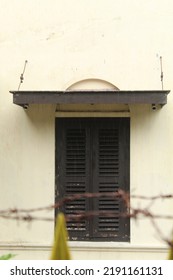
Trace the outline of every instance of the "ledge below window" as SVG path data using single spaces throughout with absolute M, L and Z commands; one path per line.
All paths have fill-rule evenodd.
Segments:
M 21 106 L 25 108 L 31 104 L 146 104 L 159 105 L 164 106 L 167 102 L 167 96 L 170 91 L 168 90 L 161 91 L 163 90 L 155 91 L 157 90 L 147 91 L 128 91 L 106 90 L 83 90 L 77 91 L 67 90 L 65 91 L 10 91 L 13 95 L 13 103 Z

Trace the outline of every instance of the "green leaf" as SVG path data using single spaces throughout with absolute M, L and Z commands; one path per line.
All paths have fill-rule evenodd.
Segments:
M 0 256 L 0 260 L 8 260 L 16 256 L 16 255 L 11 254 L 8 254 Z

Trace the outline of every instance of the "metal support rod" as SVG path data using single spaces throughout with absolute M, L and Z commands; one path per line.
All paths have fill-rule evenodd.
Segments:
M 161 81 L 162 91 L 163 89 L 163 73 L 162 60 L 162 56 L 160 56 L 160 64 L 161 70 L 161 74 L 160 79 L 161 77 Z
M 25 70 L 26 70 L 26 65 L 28 61 L 26 60 L 25 62 L 23 71 L 20 76 L 20 82 L 18 88 L 18 92 L 22 83 L 23 83 Z

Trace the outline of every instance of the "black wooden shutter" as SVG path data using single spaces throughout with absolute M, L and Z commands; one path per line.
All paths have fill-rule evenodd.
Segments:
M 129 118 L 114 118 L 74 119 L 56 119 L 56 181 L 58 194 L 57 199 L 74 194 L 89 192 L 97 192 L 102 193 L 115 192 L 120 188 L 129 191 Z M 89 220 L 75 221 L 70 221 L 67 224 L 71 240 L 108 240 L 129 241 L 129 219 L 121 218 L 119 214 L 128 211 L 122 202 L 110 197 L 108 198 L 81 199 L 69 202 L 62 210 L 68 215 L 73 214 L 73 215 L 90 211 L 96 211 L 105 212 L 112 211 L 116 214 L 112 216 L 99 215 Z
M 89 160 L 88 156 L 89 150 L 89 131 L 84 122 L 73 119 L 57 119 L 56 124 L 56 135 L 57 149 L 56 153 L 57 157 L 56 170 L 56 181 L 58 193 L 57 200 L 67 196 L 89 192 Z M 70 238 L 73 240 L 80 239 L 80 240 L 89 238 L 89 222 L 86 220 L 76 221 L 72 220 L 67 223 L 67 228 L 69 232 Z M 67 203 L 61 210 L 68 215 L 75 215 L 81 213 L 86 213 L 86 211 L 89 211 L 89 199 L 82 198 Z
M 129 125 L 129 119 L 125 118 L 118 118 L 112 119 L 105 119 L 95 122 L 93 133 L 93 183 L 93 188 L 95 192 L 103 193 L 116 192 L 120 189 L 127 191 L 129 191 Z M 122 218 L 121 216 L 128 211 L 123 202 L 110 196 L 108 197 L 96 199 L 93 206 L 95 211 L 99 210 L 103 215 L 101 214 L 95 217 L 93 223 L 93 238 L 99 240 L 110 239 L 108 240 L 129 241 L 129 218 Z M 104 212 L 110 212 L 110 215 L 104 215 Z M 111 215 L 112 211 L 116 215 Z

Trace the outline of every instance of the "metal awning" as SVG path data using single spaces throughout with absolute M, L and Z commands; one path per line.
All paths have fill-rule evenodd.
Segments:
M 109 90 L 67 90 L 65 91 L 10 91 L 13 95 L 13 103 L 21 106 L 25 107 L 31 104 L 154 104 L 164 106 L 167 102 L 167 96 L 170 91 L 168 90 L 137 91 Z

